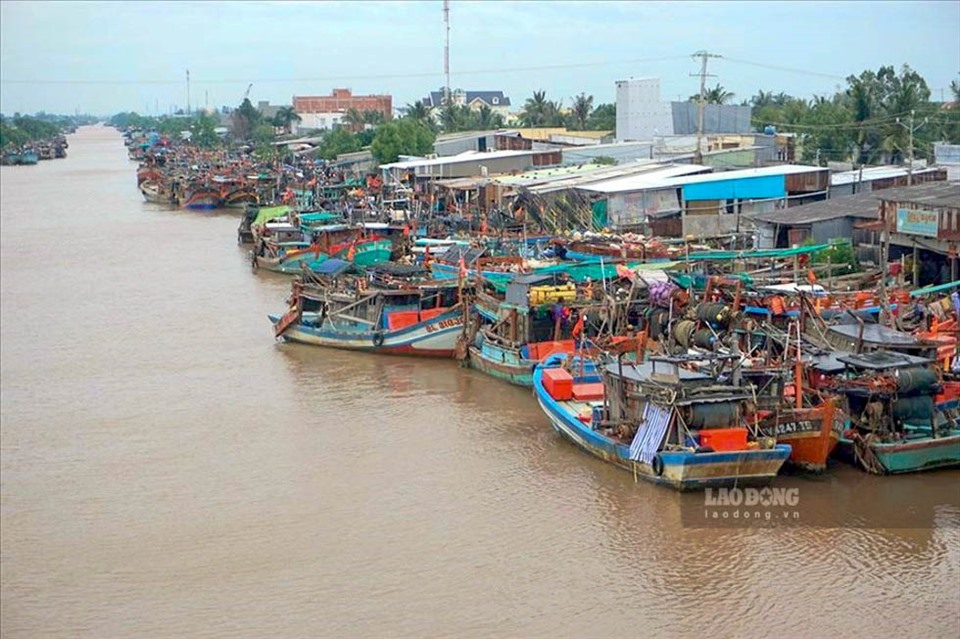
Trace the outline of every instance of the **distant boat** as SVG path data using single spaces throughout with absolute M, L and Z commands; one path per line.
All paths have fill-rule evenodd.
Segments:
M 225 208 L 240 209 L 245 209 L 249 206 L 258 204 L 259 198 L 255 187 L 251 186 L 240 186 L 227 192 L 222 201 Z
M 40 157 L 38 152 L 34 147 L 29 147 L 21 150 L 19 164 L 24 165 L 36 165 L 39 161 Z
M 179 203 L 181 207 L 194 210 L 211 210 L 219 208 L 222 202 L 219 189 L 215 187 L 204 185 L 191 185 L 186 188 L 183 195 L 179 198 Z
M 166 204 L 171 204 L 175 203 L 170 193 L 166 192 L 159 183 L 148 180 L 140 183 L 140 190 L 146 201 L 151 203 Z

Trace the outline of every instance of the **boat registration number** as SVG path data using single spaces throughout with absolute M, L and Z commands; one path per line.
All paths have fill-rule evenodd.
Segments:
M 797 433 L 808 432 L 819 430 L 819 426 L 808 420 L 804 420 L 802 421 L 778 424 L 776 431 L 778 435 Z
M 458 316 L 458 317 L 446 319 L 436 323 L 425 326 L 427 332 L 430 333 L 449 328 L 457 326 L 462 326 L 463 322 L 462 317 Z

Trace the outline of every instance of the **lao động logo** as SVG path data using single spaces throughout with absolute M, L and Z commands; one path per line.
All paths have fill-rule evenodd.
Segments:
M 690 500 L 683 508 L 683 524 L 694 527 L 711 527 L 763 525 L 789 525 L 799 523 L 801 519 L 800 507 L 800 489 L 796 487 L 738 487 L 722 488 L 706 488 L 701 497 Z

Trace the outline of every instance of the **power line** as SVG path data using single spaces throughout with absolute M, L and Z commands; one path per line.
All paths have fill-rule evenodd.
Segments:
M 724 60 L 736 63 L 785 72 L 801 74 L 845 81 L 845 77 L 808 70 L 802 69 L 797 69 L 742 60 L 724 56 Z
M 814 130 L 823 129 L 854 129 L 895 123 L 897 118 L 909 115 L 909 112 L 898 114 L 893 114 L 889 115 L 857 122 L 834 124 L 809 124 L 769 122 L 760 119 L 755 116 L 752 119 L 754 123 L 759 124 L 771 125 L 777 127 L 810 129 Z
M 458 71 L 457 75 L 474 75 L 540 71 L 609 66 L 687 59 L 687 55 L 615 61 L 606 61 L 507 68 Z M 417 72 L 419 73 L 334 76 L 307 78 L 272 78 L 251 80 L 256 83 L 286 83 L 370 80 L 405 78 L 442 77 L 443 72 Z M 71 80 L 59 79 L 37 80 L 0 79 L 0 84 L 39 85 L 50 84 L 85 85 L 167 85 L 180 84 L 181 80 Z M 208 85 L 219 84 L 244 84 L 250 82 L 249 78 L 231 79 L 194 80 L 194 84 Z

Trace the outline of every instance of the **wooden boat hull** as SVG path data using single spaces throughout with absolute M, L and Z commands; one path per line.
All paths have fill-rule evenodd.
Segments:
M 773 449 L 705 453 L 662 451 L 658 455 L 661 464 L 646 464 L 629 459 L 629 446 L 606 438 L 585 424 L 547 393 L 542 384 L 542 366 L 538 366 L 533 375 L 534 390 L 540 405 L 554 428 L 559 434 L 590 454 L 631 472 L 637 477 L 653 483 L 668 486 L 681 491 L 698 490 L 709 487 L 723 487 L 767 485 L 774 479 L 791 453 L 790 445 L 778 444 Z
M 141 184 L 140 190 L 146 202 L 158 204 L 171 204 L 171 199 L 169 195 L 160 191 L 156 186 L 148 182 Z
M 258 204 L 259 200 L 258 196 L 255 190 L 242 189 L 231 192 L 223 199 L 223 207 L 233 209 L 244 209 L 249 205 L 254 205 Z
M 355 329 L 335 330 L 326 326 L 316 327 L 301 321 L 291 324 L 283 333 L 283 340 L 316 346 L 384 354 L 452 358 L 462 327 L 463 318 L 461 309 L 455 309 L 425 321 L 394 331 L 375 331 L 367 329 Z M 275 327 L 284 317 L 271 314 L 270 319 Z
M 372 240 L 358 243 L 354 249 L 353 262 L 356 265 L 362 267 L 370 266 L 389 261 L 393 251 L 393 245 L 392 240 Z M 335 252 L 334 257 L 341 259 L 347 260 L 350 252 L 350 247 L 345 247 Z
M 876 459 L 882 466 L 885 474 L 897 474 L 919 472 L 936 469 L 960 467 L 960 431 L 954 430 L 948 435 L 935 438 L 922 438 L 893 443 L 872 442 L 869 447 Z M 844 437 L 839 440 L 838 455 L 845 460 L 858 465 L 855 442 Z
M 502 348 L 485 340 L 480 348 L 472 344 L 469 348 L 469 363 L 470 367 L 489 375 L 506 381 L 512 384 L 525 387 L 533 387 L 533 372 L 538 361 L 522 358 L 516 350 Z
M 189 194 L 180 201 L 181 207 L 193 210 L 211 210 L 219 208 L 221 204 L 221 199 L 218 192 L 201 190 Z
M 274 258 L 259 256 L 254 257 L 256 267 L 264 270 L 291 275 L 299 274 L 302 270 L 304 263 L 309 267 L 326 261 L 330 257 L 321 252 L 319 253 L 310 252 L 310 253 L 299 254 L 284 258 Z
M 837 446 L 843 427 L 842 421 L 838 420 L 834 403 L 831 401 L 819 407 L 790 411 L 780 415 L 773 421 L 768 429 L 778 442 L 789 445 L 792 450 L 788 462 L 792 465 L 808 472 L 821 473 L 826 469 L 828 459 Z

